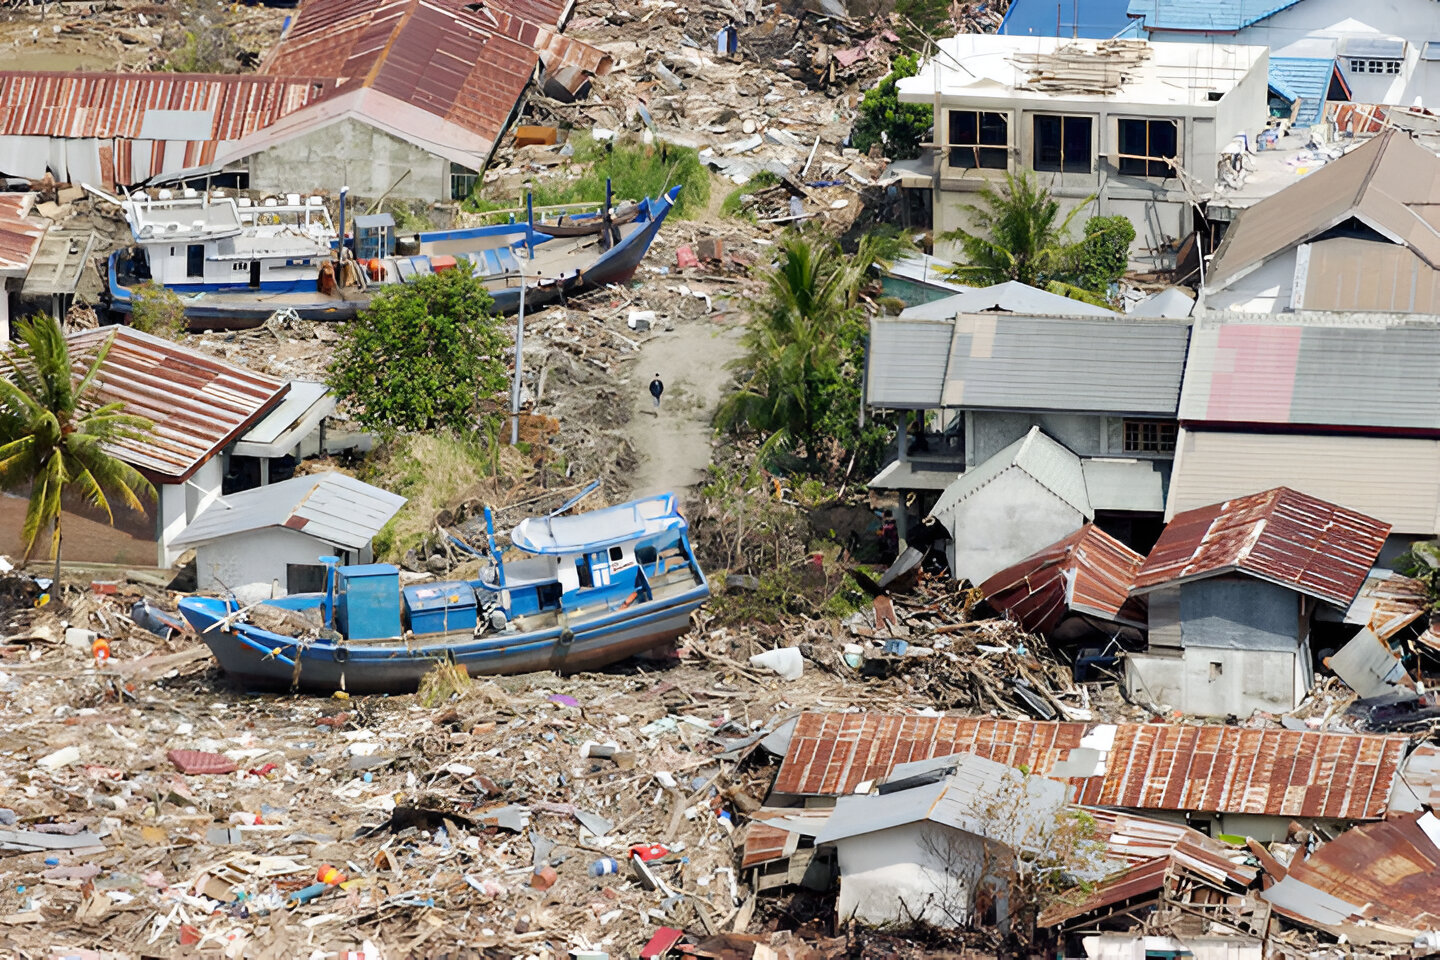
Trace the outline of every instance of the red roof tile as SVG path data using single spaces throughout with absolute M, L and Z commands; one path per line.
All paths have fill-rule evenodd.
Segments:
M 1136 577 L 1135 590 L 1142 593 L 1168 583 L 1232 572 L 1242 572 L 1345 607 L 1355 598 L 1383 547 L 1391 526 L 1364 514 L 1282 487 L 1181 513 L 1169 523 Z
M 1136 575 L 1145 558 L 1090 523 L 1078 531 L 985 580 L 979 587 L 989 604 L 1030 631 L 1044 633 L 1054 628 L 1068 611 L 1144 626 L 1146 622 L 1145 600 L 1128 596 Z
M 182 774 L 188 775 L 211 774 L 222 774 L 234 772 L 237 768 L 235 762 L 221 754 L 192 750 L 172 750 L 167 753 L 167 757 Z
M 1091 743 L 1104 744 L 1106 732 L 1114 735 L 1109 748 L 1095 747 L 1101 757 L 1098 775 L 1064 778 L 1075 787 L 1073 800 L 1089 806 L 1354 819 L 1382 817 L 1408 739 L 1404 737 L 1155 724 L 1092 725 L 978 718 L 806 713 L 800 717 L 773 787 L 775 793 L 801 796 L 850 794 L 863 782 L 885 778 L 898 763 L 968 752 L 1047 776 L 1079 746 L 1087 733 L 1096 735 Z
M 112 334 L 116 336 L 94 385 L 99 403 L 125 402 L 124 413 L 147 417 L 155 426 L 144 438 L 116 445 L 113 454 L 160 482 L 181 482 L 240 433 L 255 423 L 290 389 L 283 381 L 236 367 L 209 356 L 126 326 L 110 326 L 74 334 L 69 339 L 72 362 L 78 372 L 87 367 L 101 343 Z

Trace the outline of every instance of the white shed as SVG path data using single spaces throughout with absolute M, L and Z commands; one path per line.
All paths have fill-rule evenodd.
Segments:
M 406 499 L 335 471 L 298 477 L 216 499 L 184 531 L 173 544 L 196 549 L 198 590 L 234 590 L 247 584 L 279 584 L 279 594 L 316 588 L 313 579 L 320 555 L 337 555 L 343 563 L 366 563 L 372 560 L 371 540 L 405 503 Z
M 948 530 L 952 541 L 946 553 L 952 575 L 978 583 L 1075 531 L 1094 518 L 1081 458 L 1034 426 L 1027 434 L 951 482 L 930 513 Z

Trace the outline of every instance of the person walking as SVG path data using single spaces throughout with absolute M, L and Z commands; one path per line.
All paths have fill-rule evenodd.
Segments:
M 649 385 L 649 391 L 653 400 L 653 405 L 657 416 L 661 403 L 661 399 L 664 389 L 664 385 L 660 378 L 660 374 L 656 373 L 654 378 Z

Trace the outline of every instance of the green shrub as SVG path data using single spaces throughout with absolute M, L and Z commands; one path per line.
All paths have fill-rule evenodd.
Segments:
M 917 75 L 918 57 L 899 55 L 893 60 L 891 72 L 864 96 L 851 136 L 852 146 L 865 153 L 874 143 L 881 143 L 886 156 L 895 159 L 909 159 L 919 155 L 920 147 L 933 123 L 933 111 L 930 106 L 919 104 L 901 104 L 898 99 L 898 79 Z
M 135 330 L 167 338 L 173 338 L 186 328 L 184 303 L 176 293 L 152 281 L 148 281 L 133 288 L 130 323 Z

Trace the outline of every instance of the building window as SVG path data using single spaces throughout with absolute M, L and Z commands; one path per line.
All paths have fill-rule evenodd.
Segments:
M 1048 115 L 1035 115 L 1034 120 L 1034 151 L 1033 166 L 1036 171 L 1090 173 L 1092 169 L 1092 117 Z
M 1399 75 L 1403 61 L 1396 59 L 1349 59 L 1349 66 L 1352 73 L 1363 74 L 1378 74 Z
M 452 162 L 449 169 L 450 185 L 450 197 L 454 200 L 462 200 L 468 198 L 474 191 L 478 177 L 476 172 Z
M 1124 425 L 1124 453 L 1174 453 L 1176 445 L 1177 423 L 1170 421 L 1151 421 L 1125 420 Z
M 1007 169 L 1008 165 L 1009 146 L 1008 118 L 1005 114 L 985 111 L 950 111 L 948 115 L 949 135 L 949 166 L 959 168 Z
M 1167 178 L 1176 176 L 1172 162 L 1178 155 L 1178 122 L 1171 120 L 1120 119 L 1118 123 L 1118 165 L 1120 174 L 1146 177 Z

